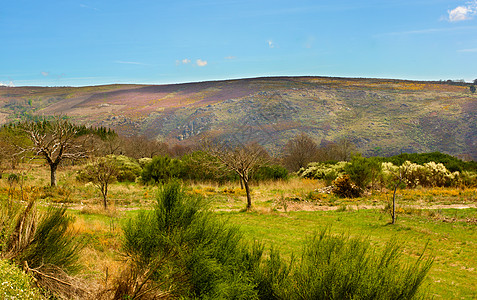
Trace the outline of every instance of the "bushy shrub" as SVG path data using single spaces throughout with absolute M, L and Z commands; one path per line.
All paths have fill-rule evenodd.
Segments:
M 419 289 L 432 264 L 432 259 L 426 259 L 421 255 L 415 263 L 404 264 L 401 258 L 402 251 L 396 242 L 390 242 L 382 252 L 378 253 L 371 247 L 371 243 L 367 240 L 362 238 L 351 238 L 345 235 L 333 236 L 328 230 L 324 230 L 305 245 L 304 251 L 295 271 L 290 278 L 289 289 L 282 295 L 282 299 L 412 299 L 420 297 Z
M 348 175 L 344 175 L 340 177 L 338 177 L 335 181 L 334 179 L 333 185 L 332 192 L 338 196 L 340 197 L 347 198 L 355 198 L 360 196 L 362 192 L 362 189 L 355 185 L 352 181 Z
M 196 151 L 182 157 L 181 161 L 183 165 L 183 169 L 184 171 L 182 177 L 183 179 L 195 181 L 211 181 L 216 182 L 222 184 L 226 182 L 231 181 L 238 180 L 238 176 L 236 176 L 235 172 L 223 168 L 220 162 L 215 158 L 202 151 Z
M 374 158 L 367 158 L 357 155 L 352 158 L 351 162 L 344 167 L 344 171 L 350 178 L 353 183 L 361 189 L 363 190 L 372 182 L 374 183 L 380 174 L 382 169 L 381 162 Z
M 133 158 L 122 155 L 108 155 L 107 158 L 111 160 L 113 164 L 117 167 L 118 171 L 117 180 L 120 182 L 127 182 L 125 181 L 133 182 L 140 176 L 142 169 L 139 163 Z
M 155 156 L 150 163 L 147 163 L 144 167 L 141 173 L 141 181 L 145 183 L 150 183 L 148 182 L 157 183 L 163 183 L 168 181 L 174 178 L 182 178 L 184 170 L 181 160 L 169 158 L 168 156 Z
M 317 162 L 311 163 L 305 168 L 301 168 L 297 173 L 300 177 L 304 178 L 317 179 L 324 179 L 328 181 L 331 180 L 331 181 L 344 174 L 344 168 L 349 163 L 345 162 L 325 162 L 323 163 Z
M 382 163 L 383 171 L 386 176 L 388 183 L 398 176 L 402 176 L 403 182 L 407 187 L 413 188 L 419 185 L 425 187 L 433 187 L 456 186 L 462 181 L 460 172 L 451 172 L 441 163 L 429 162 L 422 165 L 405 161 L 400 167 L 396 166 L 389 162 Z
M 277 180 L 284 180 L 288 179 L 288 171 L 286 168 L 279 165 L 264 165 L 259 167 L 256 171 L 254 171 L 252 175 L 252 179 L 256 181 Z
M 185 194 L 178 182 L 173 181 L 163 186 L 157 198 L 157 203 L 153 211 L 141 213 L 124 227 L 124 236 L 123 251 L 131 260 L 132 264 L 130 268 L 136 276 L 131 284 L 119 284 L 118 286 L 129 286 L 116 291 L 117 297 L 129 297 L 143 293 L 151 297 L 160 293 L 173 297 L 223 299 L 236 298 L 257 299 L 257 293 L 253 281 L 248 272 L 248 268 L 256 264 L 252 262 L 252 256 L 247 255 L 246 249 L 240 245 L 242 237 L 237 228 L 228 226 L 223 222 L 214 218 L 212 214 L 204 210 L 201 201 Z
M 34 276 L 38 285 L 57 296 L 69 299 L 79 296 L 85 296 L 86 292 L 78 287 L 75 281 L 68 275 L 77 272 L 79 268 L 77 261 L 80 249 L 84 244 L 69 231 L 69 225 L 73 219 L 66 215 L 66 208 L 49 208 L 44 214 L 40 215 L 35 208 L 34 201 L 30 201 L 26 207 L 16 206 L 6 209 L 2 207 L 0 227 L 1 237 L 1 256 L 12 261 L 17 265 Z

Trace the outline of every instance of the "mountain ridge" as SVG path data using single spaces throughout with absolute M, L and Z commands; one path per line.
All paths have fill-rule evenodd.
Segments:
M 317 77 L 311 76 L 287 77 L 263 77 L 160 85 L 120 84 L 80 87 L 0 87 L 0 124 L 31 116 L 67 115 L 75 122 L 88 125 L 110 127 L 123 134 L 129 135 L 138 134 L 172 143 L 193 144 L 206 135 L 240 142 L 257 141 L 273 152 L 279 152 L 286 142 L 300 132 L 308 133 L 318 144 L 346 138 L 352 141 L 359 151 L 367 155 L 390 155 L 402 152 L 425 152 L 438 151 L 454 155 L 462 155 L 477 160 L 477 95 L 470 92 L 468 85 L 461 83 L 383 79 Z

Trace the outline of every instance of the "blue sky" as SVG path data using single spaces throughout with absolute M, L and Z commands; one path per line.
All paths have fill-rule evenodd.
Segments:
M 297 76 L 304 75 L 432 80 L 463 79 L 470 81 L 477 78 L 477 1 L 443 0 L 314 0 L 283 1 L 279 0 L 209 0 L 199 1 L 185 0 L 165 1 L 161 0 L 111 1 L 79 0 L 16 0 L 3 2 L 0 8 L 0 85 L 78 86 L 117 83 L 137 83 L 158 84 L 266 76 Z

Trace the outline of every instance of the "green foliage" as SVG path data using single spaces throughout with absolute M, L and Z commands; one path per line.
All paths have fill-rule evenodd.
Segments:
M 284 299 L 412 299 L 420 297 L 419 290 L 432 264 L 432 259 L 426 259 L 421 255 L 415 263 L 405 264 L 401 259 L 402 249 L 394 242 L 390 242 L 382 252 L 378 253 L 371 246 L 370 241 L 360 238 L 351 238 L 345 235 L 332 236 L 328 230 L 323 230 L 320 234 L 316 235 L 305 247 L 301 260 L 298 265 L 296 271 L 291 278 L 291 288 L 285 295 Z
M 45 214 L 41 218 L 30 243 L 13 258 L 20 263 L 27 261 L 30 268 L 38 268 L 50 265 L 58 267 L 69 273 L 73 273 L 79 269 L 77 262 L 80 249 L 82 245 L 74 237 L 68 230 L 68 226 L 74 220 L 66 214 L 66 207 L 60 208 L 56 208 L 50 207 Z
M 3 299 L 44 299 L 39 289 L 33 286 L 31 277 L 24 273 L 17 267 L 8 263 L 5 259 L 0 259 L 0 276 L 1 280 L 0 289 L 0 294 Z
M 471 161 L 465 162 L 457 158 L 450 155 L 437 152 L 433 152 L 429 153 L 414 153 L 410 154 L 406 153 L 390 157 L 385 158 L 381 158 L 383 162 L 390 162 L 396 165 L 402 165 L 406 161 L 422 165 L 429 162 L 442 163 L 448 170 L 452 172 L 457 171 L 472 171 L 477 172 L 477 162 Z
M 194 152 L 183 156 L 181 160 L 184 166 L 183 171 L 183 179 L 199 181 L 213 181 L 222 184 L 228 181 L 233 181 L 237 179 L 235 172 L 222 168 L 220 163 L 216 158 L 212 157 L 205 152 L 201 151 L 196 151 Z
M 174 178 L 181 178 L 183 174 L 184 170 L 183 165 L 181 161 L 177 159 L 172 159 L 167 156 L 155 156 L 150 163 L 147 163 L 144 167 L 141 174 L 141 178 L 142 182 L 146 183 L 150 182 L 155 183 L 163 183 L 168 181 Z
M 140 176 L 142 169 L 139 163 L 135 159 L 122 155 L 108 155 L 107 158 L 114 164 L 118 171 L 117 178 L 118 182 L 127 182 L 125 181 L 133 182 Z
M 254 265 L 252 258 L 241 245 L 242 236 L 236 228 L 230 227 L 214 218 L 212 214 L 202 210 L 203 204 L 198 200 L 186 195 L 177 181 L 172 181 L 161 188 L 154 211 L 144 212 L 128 222 L 124 229 L 123 251 L 132 260 L 132 268 L 138 276 L 133 280 L 135 288 L 125 289 L 129 293 L 120 295 L 122 297 L 135 297 L 144 293 L 140 290 L 143 286 L 149 288 L 148 295 L 152 297 L 154 293 L 159 291 L 168 293 L 173 297 L 207 298 L 214 299 L 253 299 L 257 298 L 253 282 L 246 270 Z
M 372 158 L 367 158 L 357 155 L 352 158 L 351 162 L 344 167 L 345 172 L 353 182 L 356 186 L 363 190 L 367 187 L 369 183 L 374 182 L 379 175 L 382 169 L 381 164 L 378 159 Z
M 253 172 L 252 176 L 252 180 L 258 181 L 275 180 L 284 180 L 288 179 L 288 170 L 285 168 L 279 165 L 262 165 L 264 166 L 260 166 L 257 170 Z

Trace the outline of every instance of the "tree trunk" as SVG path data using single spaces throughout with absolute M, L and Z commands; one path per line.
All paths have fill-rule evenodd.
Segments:
M 248 182 L 248 180 L 245 180 L 243 177 L 243 182 L 245 187 L 247 199 L 247 203 L 246 210 L 249 211 L 251 210 L 252 204 L 251 199 L 250 190 Z
M 58 165 L 53 163 L 54 164 L 50 164 L 50 173 L 51 183 L 50 183 L 52 187 L 56 187 L 57 186 L 56 173 Z
M 107 208 L 107 198 L 108 188 L 107 183 L 105 186 L 104 184 L 101 190 L 103 197 L 103 201 L 105 211 Z
M 396 183 L 393 194 L 393 198 L 392 213 L 392 224 L 395 224 L 396 218 L 395 206 L 396 202 L 396 192 L 399 185 L 401 184 L 402 179 L 400 176 L 398 183 Z

